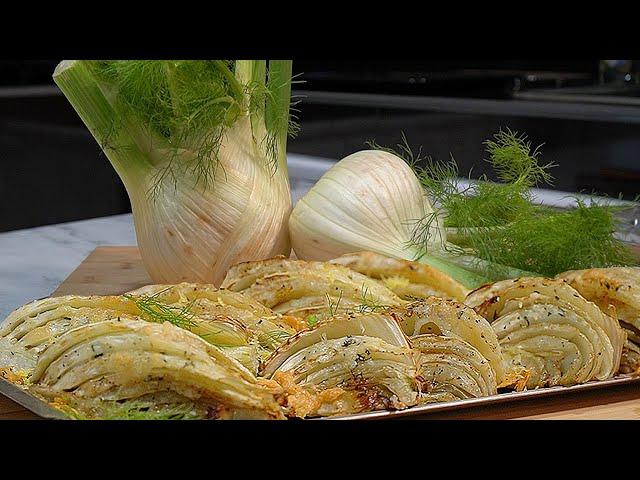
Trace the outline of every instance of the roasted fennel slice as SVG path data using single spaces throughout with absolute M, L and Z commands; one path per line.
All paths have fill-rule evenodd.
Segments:
M 431 297 L 400 307 L 391 307 L 387 311 L 398 323 L 405 334 L 412 338 L 421 335 L 430 334 L 448 337 L 456 337 L 472 346 L 486 359 L 493 370 L 498 383 L 502 382 L 505 377 L 504 359 L 498 339 L 490 324 L 470 307 L 458 302 L 435 297 Z
M 524 372 L 527 388 L 561 385 L 571 385 L 610 378 L 618 369 L 626 336 L 616 320 L 605 314 L 593 303 L 588 301 L 562 279 L 522 278 L 513 280 L 507 280 L 484 286 L 472 292 L 465 301 L 490 322 L 499 340 L 505 360 L 509 364 L 511 372 Z
M 260 361 L 264 359 L 281 343 L 306 325 L 298 319 L 278 314 L 249 297 L 240 293 L 217 288 L 212 285 L 202 284 L 181 283 L 176 285 L 151 285 L 129 292 L 126 296 L 135 301 L 148 319 L 167 320 L 195 333 L 212 344 L 223 348 L 255 373 Z
M 274 353 L 266 363 L 262 373 L 267 378 L 273 379 L 284 388 L 286 400 L 285 407 L 289 416 L 306 417 L 345 414 L 382 409 L 402 409 L 417 403 L 417 388 L 413 355 L 406 338 L 391 316 L 373 313 L 365 315 L 338 315 L 292 337 Z
M 34 367 L 39 354 L 53 341 L 65 332 L 73 328 L 90 323 L 102 321 L 117 317 L 132 319 L 140 312 L 134 302 L 119 296 L 81 296 L 69 295 L 38 300 L 17 308 L 0 325 L 0 367 L 14 373 L 31 371 Z
M 343 255 L 330 261 L 330 263 L 343 265 L 362 274 L 380 281 L 386 286 L 404 300 L 414 300 L 431 296 L 441 297 L 454 300 L 463 301 L 469 291 L 466 287 L 446 274 L 428 265 L 415 261 L 395 259 L 373 252 L 360 252 Z
M 616 316 L 622 328 L 626 331 L 628 339 L 625 345 L 620 366 L 620 373 L 640 373 L 640 267 L 609 267 L 570 271 L 562 273 L 557 277 L 564 279 L 586 299 L 598 305 L 605 314 Z
M 278 313 L 305 319 L 311 317 L 316 321 L 340 312 L 359 311 L 372 311 L 386 306 L 403 304 L 402 300 L 390 290 L 379 282 L 346 267 L 325 262 L 310 262 L 277 257 L 267 260 L 241 263 L 231 268 L 222 284 L 223 288 L 244 293 Z
M 442 402 L 487 396 L 497 394 L 497 385 L 495 373 L 487 359 L 473 346 L 456 336 L 447 336 L 431 334 L 413 336 L 411 340 L 417 367 L 417 377 L 420 394 L 419 403 Z
M 39 358 L 30 380 L 33 392 L 56 402 L 67 393 L 77 399 L 76 408 L 84 401 L 124 402 L 148 398 L 167 392 L 176 399 L 205 406 L 214 418 L 284 418 L 272 390 L 261 384 L 248 369 L 216 347 L 194 334 L 167 322 L 161 324 L 119 318 L 80 326 L 66 332 L 49 345 Z

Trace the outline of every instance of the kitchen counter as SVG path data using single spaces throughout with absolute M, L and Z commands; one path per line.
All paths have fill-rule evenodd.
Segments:
M 78 265 L 96 246 L 103 245 L 136 245 L 132 214 L 126 214 L 8 232 L 0 234 L 0 318 L 4 318 L 14 309 L 32 300 L 48 296 Z

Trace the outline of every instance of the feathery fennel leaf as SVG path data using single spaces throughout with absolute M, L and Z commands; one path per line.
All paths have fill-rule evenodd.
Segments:
M 548 170 L 556 165 L 552 163 L 540 166 L 538 159 L 542 145 L 538 145 L 532 152 L 531 144 L 526 135 L 514 132 L 507 128 L 505 131 L 501 130 L 494 136 L 494 140 L 485 141 L 486 149 L 490 156 L 489 162 L 492 166 L 500 180 L 504 183 L 515 183 L 530 187 L 543 183 L 552 185 L 553 179 Z
M 473 255 L 486 262 L 479 262 L 486 274 L 495 280 L 512 276 L 507 269 L 510 267 L 541 275 L 551 276 L 570 269 L 633 264 L 633 256 L 628 247 L 614 236 L 616 228 L 613 207 L 578 202 L 574 209 L 562 211 L 537 204 L 531 195 L 530 188 L 541 183 L 551 184 L 553 179 L 549 171 L 555 163 L 540 164 L 540 146 L 533 149 L 525 136 L 507 129 L 498 133 L 485 143 L 491 164 L 500 182 L 489 182 L 485 175 L 465 189 L 457 188 L 457 168 L 453 162 L 446 164 L 429 164 L 419 171 L 420 179 L 428 194 L 434 197 L 438 205 L 438 215 L 442 215 L 445 227 L 455 227 L 455 238 L 448 237 L 450 242 L 454 241 L 461 247 L 449 249 L 451 253 Z
M 191 303 L 184 306 L 176 306 L 168 305 L 159 301 L 157 297 L 166 290 L 164 290 L 152 295 L 133 296 L 124 293 L 123 297 L 133 301 L 143 314 L 144 318 L 148 321 L 159 323 L 168 322 L 174 325 L 187 330 L 191 330 L 195 325 L 194 319 L 195 315 L 191 310 L 192 305 Z
M 292 77 L 290 61 L 239 60 L 100 60 L 96 61 L 84 61 L 113 109 L 112 128 L 102 134 L 101 144 L 103 148 L 123 148 L 117 142 L 118 133 L 123 129 L 130 133 L 138 147 L 147 153 L 156 167 L 151 193 L 155 194 L 168 181 L 176 186 L 177 178 L 189 173 L 204 187 L 214 181 L 220 165 L 218 153 L 227 131 L 240 117 L 248 115 L 252 120 L 252 131 L 257 147 L 262 149 L 268 168 L 274 172 L 282 162 L 283 150 L 288 132 L 297 132 L 297 124 L 289 112 Z M 245 67 L 250 64 L 253 68 L 250 77 L 241 82 Z
M 550 277 L 567 270 L 630 265 L 635 263 L 633 254 L 626 244 L 615 238 L 616 224 L 614 214 L 616 208 L 609 206 L 593 204 L 588 205 L 576 198 L 577 206 L 571 210 L 561 211 L 546 209 L 539 209 L 527 215 L 522 215 L 503 227 L 478 231 L 471 243 L 478 256 L 489 261 L 518 267 Z

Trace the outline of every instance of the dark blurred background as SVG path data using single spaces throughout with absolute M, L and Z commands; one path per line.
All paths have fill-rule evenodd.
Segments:
M 289 152 L 337 160 L 364 147 L 369 139 L 390 147 L 399 142 L 403 131 L 412 147 L 441 160 L 453 155 L 465 175 L 473 168 L 473 178 L 485 173 L 483 142 L 503 126 L 528 135 L 534 145 L 543 143 L 542 159 L 560 165 L 554 170 L 555 182 L 552 188 L 568 192 L 582 191 L 634 198 L 640 191 L 640 60 L 430 61 L 354 61 L 296 60 L 293 67 L 305 82 L 294 86 L 301 99 L 299 118 L 302 126 L 300 134 L 289 143 Z M 130 208 L 124 187 L 86 128 L 50 79 L 58 60 L 0 62 L 0 231 L 129 212 Z

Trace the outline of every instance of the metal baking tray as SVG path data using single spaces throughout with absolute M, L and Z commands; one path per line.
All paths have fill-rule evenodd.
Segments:
M 321 420 L 343 420 L 390 419 L 418 417 L 434 413 L 500 404 L 504 404 L 541 398 L 572 394 L 588 390 L 605 390 L 609 388 L 636 383 L 640 389 L 640 376 L 623 375 L 608 380 L 600 381 L 594 381 L 569 387 L 556 386 L 558 387 L 541 388 L 519 392 L 500 393 L 492 396 L 447 402 L 428 404 L 397 411 L 378 411 L 330 417 L 326 417 Z M 0 378 L 0 393 L 14 401 L 44 419 L 70 419 L 64 413 L 52 407 L 44 401 L 32 395 L 5 379 Z M 548 402 L 554 402 L 551 397 Z
M 32 395 L 23 389 L 7 380 L 0 377 L 0 393 L 10 399 L 17 403 L 26 409 L 34 413 L 44 419 L 70 419 L 67 415 L 51 406 L 46 402 Z
M 434 413 L 456 410 L 462 410 L 468 408 L 520 402 L 534 399 L 575 394 L 589 390 L 604 390 L 635 383 L 640 388 L 640 376 L 621 375 L 611 379 L 600 381 L 593 381 L 568 387 L 560 386 L 544 388 L 540 388 L 518 392 L 501 393 L 496 395 L 455 401 L 429 404 L 412 407 L 404 410 L 390 411 L 378 411 L 331 417 L 331 419 L 342 420 L 389 419 L 419 417 Z M 553 402 L 553 398 L 549 398 L 548 402 Z M 640 390 L 638 400 L 640 404 Z

